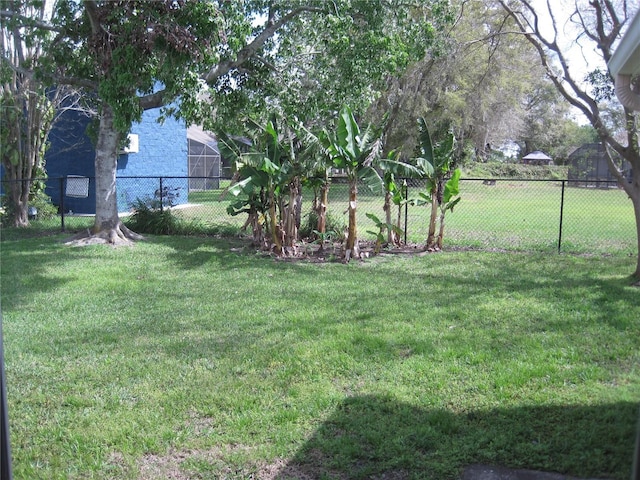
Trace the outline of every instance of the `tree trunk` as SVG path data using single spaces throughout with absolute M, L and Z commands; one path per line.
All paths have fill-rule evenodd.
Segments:
M 635 217 L 636 226 L 637 244 L 636 267 L 634 273 L 632 274 L 636 279 L 640 280 L 640 174 L 636 174 L 634 171 L 634 195 L 630 195 L 633 204 Z M 636 285 L 640 286 L 640 281 Z
M 31 181 L 24 179 L 16 179 L 8 182 L 8 196 L 10 204 L 9 207 L 11 214 L 11 222 L 14 227 L 21 228 L 25 228 L 29 226 L 28 209 L 28 201 Z M 7 175 L 10 178 L 16 178 L 16 174 L 11 174 Z M 4 171 L 8 173 L 6 169 Z
M 30 147 L 31 139 L 28 132 L 30 131 L 24 114 L 13 115 L 11 125 L 2 125 L 8 129 L 2 134 L 2 141 L 7 142 L 3 149 L 7 158 L 2 158 L 5 170 L 5 175 L 8 180 L 7 184 L 8 196 L 8 210 L 11 216 L 11 221 L 14 227 L 25 228 L 29 226 L 28 211 L 29 196 L 35 167 L 34 163 L 35 159 L 30 156 L 32 150 Z M 20 104 L 16 102 L 15 109 L 19 110 Z
M 296 176 L 294 180 L 296 187 L 295 204 L 294 217 L 296 230 L 295 237 L 295 241 L 299 240 L 298 239 L 298 233 L 301 227 L 302 217 L 302 202 L 303 198 L 302 193 L 302 186 L 300 177 Z
M 600 134 L 601 141 L 610 148 L 615 151 L 631 165 L 632 176 L 630 181 L 622 175 L 622 171 L 614 161 L 607 148 L 605 151 L 605 156 L 609 170 L 618 181 L 618 185 L 622 188 L 632 202 L 636 225 L 637 249 L 635 270 L 631 275 L 640 280 L 640 167 L 640 152 L 638 148 L 621 148 L 614 142 L 612 138 L 604 134 L 605 132 Z M 638 145 L 638 137 L 636 133 L 636 125 L 634 116 L 627 112 L 628 140 L 629 145 Z M 634 285 L 640 286 L 639 282 Z
M 326 214 L 328 202 L 328 194 L 330 186 L 329 180 L 327 177 L 325 182 L 321 188 L 320 195 L 320 199 L 318 205 L 316 206 L 317 222 L 317 231 L 321 233 L 321 234 L 326 233 Z
M 269 185 L 269 190 L 268 194 L 269 202 L 269 222 L 271 234 L 272 242 L 272 247 L 277 255 L 280 255 L 282 252 L 282 234 L 285 233 L 281 230 L 282 226 L 278 224 L 276 216 L 276 203 L 273 185 Z
M 265 243 L 264 234 L 261 223 L 259 218 L 259 214 L 254 206 L 250 206 L 247 219 L 244 224 L 240 229 L 244 231 L 247 227 L 251 227 L 252 237 L 254 245 L 262 248 Z
M 435 234 L 436 236 L 436 224 L 438 213 L 438 206 L 439 208 L 437 190 L 435 190 L 431 196 L 431 211 L 429 225 L 428 236 L 426 244 L 426 249 L 432 249 L 436 247 Z
M 113 244 L 128 243 L 132 240 L 139 240 L 143 237 L 129 230 L 121 221 L 118 215 L 116 187 L 117 157 L 120 138 L 120 134 L 114 126 L 114 112 L 109 105 L 103 102 L 96 147 L 95 166 L 96 213 L 94 225 L 91 232 L 83 232 L 74 238 L 73 241 L 82 241 L 88 237 L 97 242 Z
M 391 228 L 392 222 L 391 203 L 391 192 L 387 190 L 385 193 L 385 196 L 383 209 L 385 213 L 385 220 L 387 227 L 387 242 L 389 245 L 393 245 L 397 243 L 396 238 L 396 234 L 393 228 Z
M 114 115 L 112 110 L 107 104 L 103 104 L 102 113 L 100 120 L 98 137 L 96 146 L 95 167 L 96 191 L 96 212 L 94 230 L 95 234 L 105 231 L 115 230 L 119 223 L 116 192 L 116 174 L 117 152 L 120 136 L 114 126 Z
M 30 83 L 22 78 L 20 82 L 15 77 L 14 82 L 19 83 L 25 91 L 12 93 L 8 86 L 1 99 L 3 113 L 0 121 L 2 128 L 0 135 L 0 148 L 7 181 L 8 197 L 8 206 L 13 226 L 22 228 L 29 226 L 28 209 L 33 179 L 43 162 L 42 158 L 44 154 L 46 137 L 51 126 L 53 117 L 49 100 L 42 93 L 35 91 L 30 91 Z M 14 91 L 19 87 L 13 86 Z
M 402 225 L 402 204 L 398 205 L 397 206 L 397 210 L 396 227 L 399 233 L 401 231 Z M 402 244 L 401 243 L 401 240 L 398 236 L 398 245 Z
M 436 243 L 436 248 L 442 250 L 444 232 L 445 226 L 445 216 L 446 210 L 443 209 L 441 212 L 439 222 L 439 232 L 438 237 Z
M 349 214 L 348 232 L 346 240 L 345 255 L 345 261 L 348 262 L 351 258 L 359 256 L 359 247 L 357 237 L 357 219 L 356 215 L 357 199 L 357 177 L 350 181 L 350 189 L 348 215 Z
M 299 215 L 301 211 L 301 194 L 300 181 L 298 177 L 294 177 L 289 185 L 289 203 L 285 210 L 284 220 L 285 236 L 284 246 L 293 248 L 298 239 L 299 219 Z
M 618 177 L 619 183 L 632 202 L 633 206 L 636 226 L 637 248 L 636 259 L 636 266 L 632 276 L 640 281 L 640 170 L 637 166 L 640 166 L 640 154 L 637 149 L 630 149 L 627 154 L 626 160 L 632 165 L 632 177 L 630 182 L 623 178 Z M 619 171 L 609 155 L 608 162 L 610 170 L 615 176 Z M 637 142 L 637 135 L 631 135 L 630 141 Z M 635 284 L 640 287 L 640 282 Z

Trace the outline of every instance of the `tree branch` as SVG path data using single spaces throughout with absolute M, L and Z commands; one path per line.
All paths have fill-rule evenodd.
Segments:
M 534 47 L 538 52 L 539 56 L 548 76 L 553 82 L 557 89 L 568 102 L 580 110 L 591 120 L 592 118 L 599 117 L 599 110 L 595 101 L 586 94 L 577 84 L 569 72 L 568 64 L 564 55 L 557 44 L 555 33 L 553 41 L 544 38 L 539 28 L 538 17 L 533 8 L 527 0 L 520 0 L 535 17 L 534 26 L 532 27 L 531 22 L 525 20 L 516 12 L 502 0 L 499 1 L 505 10 L 514 20 L 521 32 Z M 557 56 L 561 66 L 563 74 L 562 79 L 557 75 L 551 64 L 549 56 L 545 50 L 545 48 L 551 51 Z M 563 81 L 567 83 L 572 92 L 568 90 Z M 527 27 L 533 28 L 532 32 Z
M 269 69 L 274 72 L 278 72 L 278 68 L 273 63 L 269 61 L 265 58 L 259 55 L 254 55 L 254 58 L 264 65 Z
M 633 142 L 637 143 L 637 139 L 632 138 L 631 131 L 627 128 L 629 147 L 624 147 L 613 136 L 602 120 L 601 113 L 597 102 L 580 87 L 570 73 L 566 58 L 555 39 L 551 41 L 545 39 L 537 25 L 537 16 L 534 9 L 528 0 L 519 0 L 536 19 L 535 28 L 529 30 L 531 23 L 526 20 L 520 12 L 516 12 L 503 0 L 499 0 L 500 4 L 513 19 L 521 32 L 537 50 L 543 66 L 559 93 L 572 105 L 582 112 L 596 130 L 602 142 L 614 150 L 622 157 L 630 161 L 634 158 L 633 153 Z M 596 17 L 595 32 L 590 31 L 584 17 L 577 8 L 573 15 L 577 15 L 588 37 L 597 42 L 598 47 L 604 56 L 610 58 L 612 46 L 620 30 L 622 23 L 617 16 L 609 0 L 604 0 L 606 12 L 602 9 L 602 5 L 595 1 L 590 1 L 590 5 L 594 8 Z M 618 167 L 607 151 L 607 161 L 611 171 L 625 191 L 629 192 L 629 186 Z M 563 78 L 556 74 L 552 68 L 549 50 L 558 57 L 562 68 Z M 627 122 L 633 122 L 634 118 L 629 110 L 625 108 L 625 118 Z M 605 23 L 609 19 L 609 33 Z M 547 7 L 551 11 L 549 1 L 547 0 Z
M 84 0 L 85 10 L 86 8 L 87 15 L 89 19 L 93 33 L 96 34 L 101 30 L 101 26 L 99 20 L 99 9 L 97 5 L 94 0 Z
M 98 87 L 98 83 L 84 78 L 74 77 L 69 77 L 57 74 L 44 74 L 43 77 L 48 78 L 59 84 L 81 87 L 96 90 Z M 36 73 L 32 70 L 23 68 L 10 62 L 4 62 L 6 66 L 15 72 L 27 78 L 32 79 L 36 77 Z
M 23 23 L 21 26 L 26 27 L 31 27 L 43 30 L 55 32 L 62 32 L 63 30 L 59 27 L 54 26 L 48 23 L 30 18 L 13 11 L 5 10 L 0 10 L 0 18 L 5 18 L 19 20 Z
M 284 25 L 303 13 L 321 13 L 327 11 L 321 8 L 309 6 L 303 6 L 295 9 L 279 19 L 269 18 L 266 28 L 250 43 L 239 51 L 234 60 L 229 59 L 221 62 L 217 65 L 209 70 L 203 77 L 206 82 L 210 84 L 215 83 L 218 79 L 231 71 L 240 67 L 250 59 L 255 56 L 261 47 Z
M 152 94 L 147 95 L 140 97 L 139 102 L 140 106 L 143 110 L 147 110 L 155 108 L 162 107 L 165 103 L 165 89 L 159 91 Z

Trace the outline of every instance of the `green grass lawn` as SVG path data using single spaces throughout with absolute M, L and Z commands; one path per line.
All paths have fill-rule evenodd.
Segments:
M 447 252 L 419 257 L 377 257 L 364 262 L 315 264 L 281 262 L 243 250 L 239 244 L 210 238 L 153 237 L 130 248 L 64 247 L 56 236 L 1 242 L 1 298 L 15 479 L 21 479 L 310 478 L 403 478 L 456 479 L 464 465 L 482 463 L 562 472 L 578 476 L 629 479 L 640 394 L 640 298 L 638 289 L 628 285 L 635 258 L 472 252 Z
M 504 180 L 497 182 L 495 186 L 487 186 L 478 182 L 464 181 L 461 188 L 463 199 L 458 208 L 448 216 L 448 238 L 451 244 L 463 244 L 476 241 L 479 247 L 486 247 L 496 244 L 503 248 L 513 248 L 523 250 L 544 250 L 546 245 L 550 251 L 557 250 L 560 221 L 562 190 L 560 182 L 524 182 Z M 613 253 L 632 254 L 637 252 L 637 238 L 632 204 L 621 189 L 578 188 L 566 186 L 564 194 L 562 245 L 562 252 L 583 253 Z

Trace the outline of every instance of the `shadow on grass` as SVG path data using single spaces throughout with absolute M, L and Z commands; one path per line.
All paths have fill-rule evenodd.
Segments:
M 35 293 L 47 291 L 53 291 L 72 280 L 67 274 L 54 277 L 45 276 L 42 272 L 46 266 L 64 265 L 68 262 L 76 262 L 91 259 L 92 255 L 84 250 L 70 248 L 61 253 L 60 245 L 65 237 L 58 234 L 14 240 L 3 240 L 0 246 L 1 255 L 2 295 L 3 310 L 5 311 L 20 307 L 29 302 Z
M 459 478 L 462 469 L 467 465 L 478 463 L 556 472 L 580 477 L 622 479 L 630 478 L 638 405 L 624 402 L 591 406 L 527 406 L 454 414 L 449 411 L 419 409 L 388 397 L 372 396 L 357 396 L 346 399 L 312 436 L 289 463 L 280 470 L 277 479 L 394 479 L 425 478 L 434 479 Z
M 289 262 L 276 261 L 269 252 L 263 251 L 252 245 L 250 239 L 246 237 L 240 238 L 213 238 L 209 237 L 204 240 L 200 237 L 186 237 L 154 236 L 148 238 L 147 241 L 170 248 L 172 252 L 168 257 L 179 268 L 186 270 L 200 267 L 214 260 L 216 269 L 235 269 L 245 267 L 250 267 L 254 269 L 264 269 L 266 273 L 283 270 L 295 270 L 296 274 L 313 273 L 310 269 L 302 269 L 296 268 L 298 264 L 304 262 L 304 258 L 299 262 L 295 261 Z

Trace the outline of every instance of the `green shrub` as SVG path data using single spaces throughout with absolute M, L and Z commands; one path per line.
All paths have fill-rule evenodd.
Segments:
M 28 205 L 36 208 L 37 212 L 37 219 L 39 220 L 50 219 L 57 216 L 58 212 L 58 207 L 52 204 L 50 197 L 43 192 L 39 192 L 39 193 L 33 196 Z
M 177 234 L 178 230 L 178 225 L 179 221 L 169 208 L 160 209 L 154 208 L 147 202 L 139 199 L 133 204 L 134 211 L 133 215 L 126 221 L 127 226 L 134 231 L 141 233 L 167 235 Z
M 463 178 L 484 178 L 491 179 L 496 178 L 525 179 L 555 179 L 559 180 L 566 179 L 568 171 L 566 166 L 544 165 L 533 165 L 493 162 L 486 163 L 475 162 L 467 164 L 463 170 Z
M 46 220 L 55 217 L 58 213 L 57 207 L 53 205 L 49 196 L 42 191 L 32 195 L 29 203 L 29 207 L 34 207 L 37 212 L 36 219 L 41 220 Z M 9 222 L 13 219 L 15 214 L 13 206 L 8 200 L 8 196 L 4 195 L 1 200 L 0 217 L 4 223 L 5 221 Z
M 338 241 L 343 241 L 345 237 L 345 232 L 347 229 L 347 224 L 343 218 L 335 215 L 330 211 L 326 211 L 326 232 L 332 234 L 331 239 Z M 299 236 L 302 239 L 316 240 L 317 236 L 315 233 L 317 226 L 318 218 L 316 212 L 312 211 L 307 215 L 305 216 L 306 222 L 300 227 Z
M 155 201 L 147 201 L 139 199 L 133 205 L 134 213 L 125 222 L 128 228 L 138 233 L 145 234 L 168 235 L 181 235 L 185 236 L 194 235 L 204 235 L 237 236 L 239 233 L 239 227 L 231 225 L 209 225 L 197 219 L 186 219 L 176 215 L 170 207 L 159 208 L 159 202 Z

